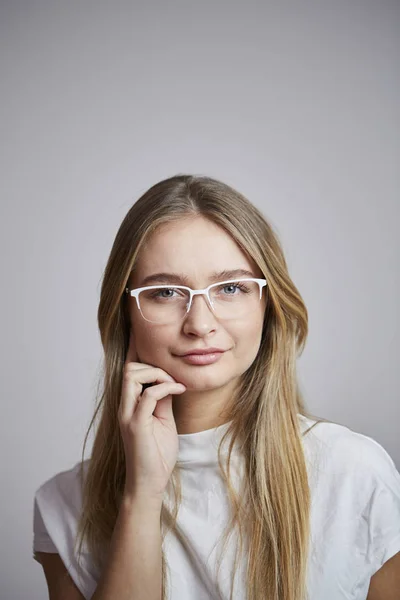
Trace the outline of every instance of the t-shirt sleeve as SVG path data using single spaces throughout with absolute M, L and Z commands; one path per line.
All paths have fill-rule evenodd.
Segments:
M 58 553 L 57 547 L 56 547 L 48 533 L 41 515 L 36 496 L 35 495 L 34 502 L 34 511 L 33 530 L 34 534 L 33 541 L 33 557 L 36 561 L 40 563 L 40 560 L 38 559 L 37 552 Z
M 382 567 L 384 563 L 400 551 L 400 475 L 390 455 L 377 441 L 367 436 L 361 436 L 365 439 L 359 447 L 359 471 L 355 476 L 364 500 L 361 511 L 358 531 L 359 537 L 357 551 L 365 556 L 367 562 L 370 566 L 370 572 L 371 576 Z
M 33 558 L 40 563 L 37 552 L 46 552 L 59 554 L 68 572 L 85 599 L 91 598 L 97 586 L 98 577 L 84 543 L 81 556 L 78 556 L 78 549 L 76 545 L 77 527 L 82 505 L 81 482 L 79 471 L 81 463 L 77 463 L 72 469 L 58 473 L 41 485 L 36 491 L 34 497 L 33 536 Z

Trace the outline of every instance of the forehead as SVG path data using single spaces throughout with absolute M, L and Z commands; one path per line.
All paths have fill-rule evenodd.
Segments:
M 185 274 L 192 283 L 208 280 L 209 274 L 227 269 L 237 269 L 241 268 L 254 271 L 255 276 L 259 271 L 254 262 L 242 250 L 230 234 L 216 224 L 202 217 L 196 217 L 162 225 L 153 233 L 140 253 L 134 271 L 133 276 L 136 283 L 153 273 L 170 272 Z

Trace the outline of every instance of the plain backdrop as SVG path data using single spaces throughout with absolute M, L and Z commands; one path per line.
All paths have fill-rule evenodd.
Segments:
M 309 339 L 299 363 L 299 377 L 310 411 L 372 437 L 383 445 L 399 467 L 399 280 L 400 96 L 399 73 L 400 43 L 400 5 L 397 0 L 260 2 L 204 1 L 169 2 L 3 0 L 0 5 L 1 129 L 1 437 L 1 600 L 41 600 L 48 596 L 43 570 L 32 558 L 33 496 L 39 485 L 59 471 L 69 469 L 80 459 L 84 435 L 92 415 L 102 352 L 97 326 L 97 312 L 102 274 L 118 228 L 131 205 L 154 183 L 179 172 L 211 175 L 235 187 L 259 207 L 279 233 L 291 274 L 309 310 Z

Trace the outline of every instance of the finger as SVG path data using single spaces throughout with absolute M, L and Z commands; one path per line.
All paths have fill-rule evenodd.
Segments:
M 163 383 L 161 382 L 175 383 L 173 379 L 166 372 L 161 369 L 156 369 L 153 367 L 135 369 L 134 365 L 131 363 L 125 366 L 123 374 L 120 405 L 119 410 L 120 416 L 124 424 L 129 422 L 132 416 L 135 411 L 138 399 L 143 390 L 143 384 L 148 383 Z
M 172 402 L 172 395 L 176 395 L 186 390 L 182 384 L 169 382 L 166 382 L 159 385 L 155 388 L 151 388 L 147 389 L 136 406 L 135 415 L 135 420 L 139 425 L 141 424 L 145 425 L 153 416 L 159 401 L 165 398 L 167 402 L 166 410 L 161 409 L 164 418 L 166 418 L 168 411 L 168 404 Z
M 155 408 L 153 412 L 153 416 L 157 418 L 161 421 L 163 421 L 174 424 L 175 420 L 173 410 L 173 395 L 176 395 L 176 392 L 173 392 L 158 401 Z M 177 393 L 182 393 L 186 390 L 182 390 L 182 392 L 180 391 Z
M 151 364 L 141 363 L 135 362 L 137 363 L 129 363 L 125 364 L 123 369 L 124 373 L 133 373 L 138 382 L 143 383 L 161 383 L 167 381 L 176 382 L 176 380 L 168 373 L 164 370 Z M 152 377 L 150 380 L 147 378 Z M 144 370 L 147 373 L 143 373 Z

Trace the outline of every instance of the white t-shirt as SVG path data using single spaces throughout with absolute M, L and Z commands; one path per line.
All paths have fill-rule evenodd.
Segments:
M 320 422 L 302 438 L 312 496 L 311 513 L 311 543 L 308 566 L 308 584 L 309 600 L 366 600 L 371 576 L 400 549 L 400 475 L 387 451 L 375 440 L 339 424 Z M 170 569 L 167 588 L 170 600 L 228 600 L 233 566 L 235 534 L 230 538 L 218 578 L 221 596 L 217 592 L 214 569 L 220 546 L 214 547 L 226 525 L 229 513 L 228 497 L 219 472 L 217 453 L 218 443 L 229 424 L 192 434 L 179 435 L 179 462 L 181 466 L 182 500 L 177 522 L 182 536 L 181 541 L 170 531 L 165 538 L 164 548 Z M 82 557 L 83 577 L 79 577 L 76 558 L 73 552 L 77 521 L 81 508 L 81 494 L 78 474 L 80 462 L 71 469 L 58 473 L 40 486 L 34 497 L 34 528 L 33 551 L 54 552 L 59 553 L 73 580 L 86 600 L 92 597 L 100 577 L 87 552 Z M 244 561 L 236 571 L 234 599 L 246 600 Z M 236 490 L 243 470 L 243 460 L 237 451 L 232 455 L 231 472 Z M 299 415 L 301 430 L 305 431 L 316 422 Z M 86 469 L 90 459 L 84 463 Z

